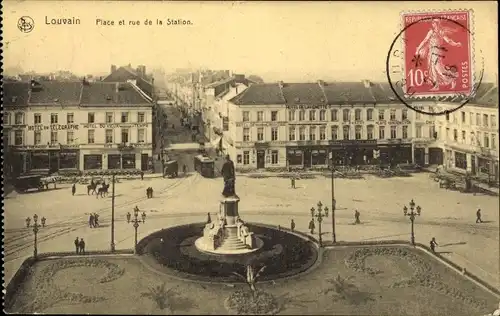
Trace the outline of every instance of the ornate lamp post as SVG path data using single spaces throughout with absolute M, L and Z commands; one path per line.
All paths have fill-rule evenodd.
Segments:
M 137 251 L 137 244 L 138 230 L 139 224 L 141 221 L 141 219 L 139 217 L 140 209 L 136 206 L 134 209 L 134 217 L 131 221 L 135 230 L 134 245 L 134 252 L 136 255 Z M 142 218 L 142 223 L 145 223 L 146 215 L 144 211 L 141 216 Z
M 36 214 L 34 214 L 33 219 L 33 224 L 34 242 L 34 256 L 36 259 L 38 251 L 37 248 L 37 236 L 40 226 L 38 223 L 38 215 Z
M 311 213 L 312 219 L 316 218 L 318 225 L 319 242 L 320 248 L 322 245 L 322 223 L 323 217 L 327 217 L 328 215 L 328 207 L 323 208 L 323 204 L 319 201 L 317 205 L 317 210 L 313 207 L 310 209 Z
M 410 218 L 411 224 L 411 245 L 415 245 L 414 223 L 416 216 L 420 216 L 421 214 L 421 207 L 419 206 L 414 207 L 416 205 L 413 199 L 409 202 L 410 209 L 409 213 L 408 210 L 407 206 L 404 206 L 403 210 L 404 214 L 404 216 L 408 216 Z
M 331 214 L 332 218 L 332 239 L 333 243 L 336 243 L 335 215 L 336 205 L 335 195 L 334 176 L 335 169 L 334 166 L 334 159 L 333 152 L 330 152 L 331 170 L 331 192 L 332 212 Z

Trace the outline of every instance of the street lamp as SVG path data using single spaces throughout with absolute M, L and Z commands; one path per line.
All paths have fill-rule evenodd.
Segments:
M 37 236 L 40 226 L 38 223 L 38 215 L 36 214 L 34 214 L 33 219 L 33 224 L 34 242 L 34 258 L 38 257 L 37 256 L 38 251 L 37 248 Z
M 334 178 L 334 174 L 335 170 L 334 165 L 333 152 L 330 152 L 331 170 L 331 192 L 332 212 L 331 214 L 332 218 L 332 239 L 333 243 L 336 243 L 335 214 L 336 206 L 335 193 Z
M 137 239 L 139 223 L 141 222 L 141 219 L 139 217 L 140 209 L 136 206 L 134 209 L 134 219 L 131 221 L 135 230 L 134 245 L 134 253 L 137 254 Z M 142 223 L 145 223 L 146 215 L 144 211 L 141 216 L 142 218 Z
M 321 230 L 323 217 L 327 217 L 328 215 L 328 207 L 324 207 L 324 209 L 323 210 L 323 205 L 320 200 L 317 205 L 317 211 L 313 206 L 311 209 L 311 214 L 313 221 L 315 217 L 316 217 L 318 224 L 319 244 L 321 248 L 322 245 L 322 228 Z
M 409 213 L 408 210 L 407 205 L 403 207 L 404 216 L 408 216 L 410 218 L 411 224 L 411 245 L 415 245 L 414 225 L 414 221 L 416 217 L 421 215 L 421 207 L 419 206 L 414 207 L 416 205 L 413 199 L 409 202 L 410 209 Z

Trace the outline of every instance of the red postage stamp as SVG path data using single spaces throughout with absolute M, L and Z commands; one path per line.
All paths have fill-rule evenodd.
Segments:
M 471 18 L 471 12 L 466 10 L 461 11 L 402 13 L 404 31 L 403 32 L 405 89 L 406 97 L 453 96 L 460 95 L 467 96 L 472 95 L 474 86 L 473 69 Z

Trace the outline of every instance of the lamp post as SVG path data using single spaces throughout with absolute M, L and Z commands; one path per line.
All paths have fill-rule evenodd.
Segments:
M 334 165 L 333 152 L 330 152 L 331 170 L 331 198 L 332 206 L 331 204 L 332 210 L 331 214 L 332 220 L 332 239 L 333 243 L 336 243 L 336 236 L 335 217 L 336 203 L 335 196 L 334 175 L 335 170 Z
M 322 223 L 323 217 L 327 217 L 328 215 L 328 207 L 323 208 L 323 204 L 320 202 L 318 202 L 316 210 L 313 206 L 311 209 L 311 213 L 312 219 L 316 218 L 318 223 L 318 224 L 319 244 L 321 248 L 322 245 Z
M 115 241 L 114 234 L 114 221 L 115 201 L 115 176 L 113 173 L 112 178 L 112 205 L 111 216 L 112 214 L 111 221 L 111 242 L 110 244 L 111 252 L 114 252 L 115 250 L 115 246 L 114 239 Z
M 419 206 L 414 207 L 416 205 L 413 199 L 409 202 L 410 212 L 408 212 L 408 210 L 407 205 L 403 207 L 404 216 L 408 216 L 410 218 L 411 224 L 411 245 L 415 245 L 414 223 L 416 216 L 421 216 L 421 207 Z
M 34 214 L 33 219 L 33 224 L 34 242 L 34 258 L 37 258 L 38 249 L 37 248 L 37 236 L 40 226 L 38 223 L 38 215 L 36 214 Z
M 139 216 L 140 211 L 138 207 L 136 206 L 134 209 L 134 219 L 131 220 L 131 223 L 132 221 L 135 232 L 134 243 L 134 253 L 137 254 L 137 245 L 138 229 L 140 222 L 145 223 L 146 215 L 145 211 L 144 213 L 143 211 L 140 219 Z

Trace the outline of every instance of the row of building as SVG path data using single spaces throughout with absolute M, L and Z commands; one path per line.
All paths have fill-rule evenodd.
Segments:
M 353 165 L 387 163 L 410 163 L 443 165 L 447 168 L 462 172 L 489 173 L 498 178 L 498 88 L 495 84 L 482 83 L 473 98 L 464 107 L 459 106 L 466 101 L 458 98 L 422 99 L 409 105 L 427 113 L 442 113 L 449 110 L 449 115 L 436 115 L 422 114 L 409 108 L 397 99 L 388 84 L 374 83 L 367 80 L 357 82 L 273 83 L 257 84 L 244 80 L 244 76 L 232 76 L 227 79 L 204 86 L 199 96 L 208 138 L 232 156 L 238 169 L 325 168 L 332 163 Z

